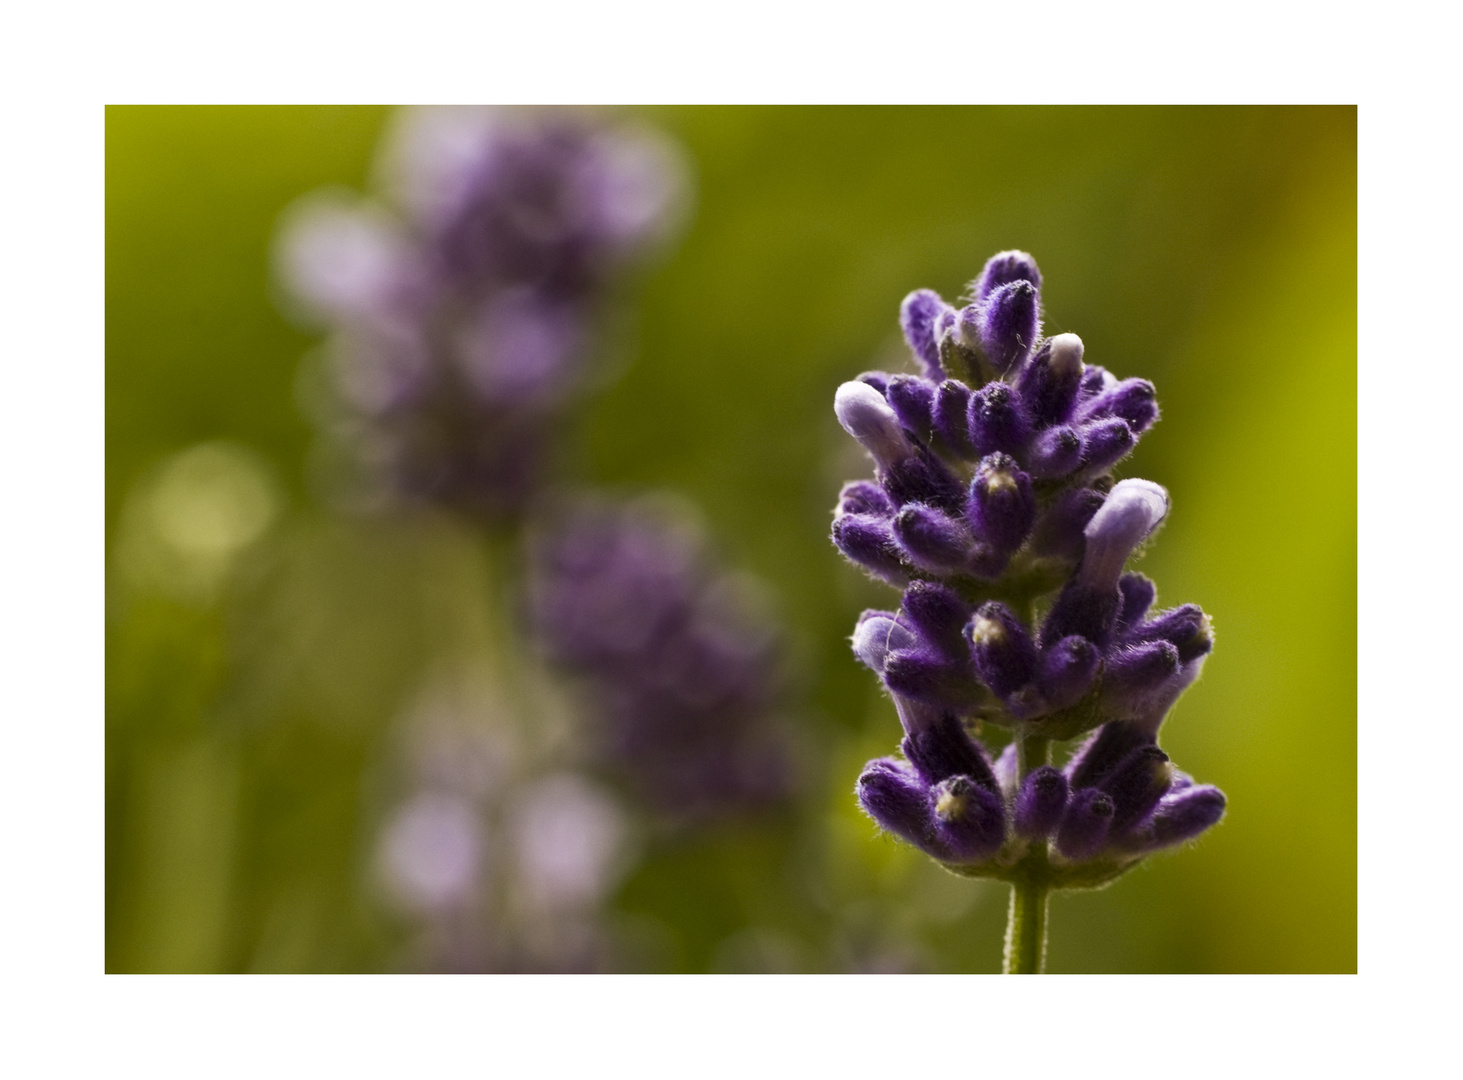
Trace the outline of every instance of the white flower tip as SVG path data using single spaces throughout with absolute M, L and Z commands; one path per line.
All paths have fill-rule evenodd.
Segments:
M 836 416 L 843 428 L 873 454 L 882 465 L 908 457 L 910 449 L 901 429 L 896 414 L 878 390 L 864 382 L 852 381 L 841 385 L 836 392 L 834 406 Z
M 873 387 L 864 382 L 850 381 L 842 384 L 836 391 L 834 409 L 840 423 L 854 438 L 859 439 L 877 433 L 892 424 L 897 425 L 897 417 L 882 395 Z
M 1116 484 L 1085 529 L 1086 547 L 1082 568 L 1083 577 L 1092 584 L 1115 585 L 1125 562 L 1134 549 L 1153 533 L 1166 516 L 1169 508 L 1169 500 L 1166 490 L 1158 484 L 1143 479 L 1127 479 Z
M 1051 340 L 1050 367 L 1054 373 L 1064 375 L 1074 374 L 1080 371 L 1083 365 L 1084 346 L 1079 336 L 1072 333 L 1063 333 L 1054 336 Z
M 854 653 L 864 664 L 877 673 L 882 673 L 890 651 L 911 646 L 916 643 L 915 634 L 885 615 L 875 615 L 862 620 L 855 629 L 852 642 Z
M 1125 535 L 1131 532 L 1139 534 L 1134 543 L 1140 542 L 1162 522 L 1169 509 L 1169 496 L 1162 486 L 1148 480 L 1133 478 L 1118 482 L 1087 526 L 1086 533 L 1089 539 L 1096 533 L 1117 531 Z

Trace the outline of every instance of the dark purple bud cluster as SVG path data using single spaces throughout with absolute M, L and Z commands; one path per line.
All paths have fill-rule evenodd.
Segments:
M 781 701 L 780 652 L 777 629 L 749 603 L 751 582 L 713 569 L 698 534 L 681 522 L 650 507 L 583 504 L 567 512 L 535 538 L 531 552 L 529 619 L 536 642 L 552 662 L 581 678 L 605 764 L 655 810 L 678 819 L 704 817 L 774 801 L 787 793 L 791 779 L 789 750 L 779 737 L 774 715 Z
M 884 758 L 870 762 L 859 779 L 857 793 L 863 808 L 881 827 L 944 863 L 960 866 L 990 864 L 995 869 L 1014 864 L 1033 842 L 1050 840 L 1057 866 L 1075 870 L 1088 863 L 1121 868 L 1150 853 L 1191 840 L 1222 818 L 1226 799 L 1216 787 L 1198 785 L 1174 767 L 1150 737 L 1128 724 L 1110 723 L 1098 730 L 1063 769 L 1041 765 L 1018 781 L 1014 743 L 994 764 L 956 716 L 944 713 L 929 715 L 927 727 L 904 738 L 904 760 Z
M 537 485 L 552 434 L 550 422 L 591 374 L 607 304 L 630 267 L 664 236 L 682 197 L 682 169 L 674 152 L 648 132 L 598 128 L 575 116 L 468 109 L 426 109 L 408 113 L 384 163 L 390 190 L 382 203 L 313 195 L 291 214 L 279 253 L 284 284 L 308 314 L 331 329 L 326 421 L 372 489 L 393 497 L 444 503 L 490 517 L 517 510 Z
M 1144 479 L 1112 480 L 1111 471 L 1159 417 L 1153 386 L 1146 379 L 1120 379 L 1084 362 L 1082 341 L 1073 334 L 1041 337 L 1040 273 L 1030 255 L 1012 250 L 993 257 L 970 289 L 971 302 L 958 310 L 927 289 L 914 292 L 901 305 L 900 322 L 921 374 L 867 373 L 837 389 L 837 420 L 874 458 L 875 477 L 845 485 L 835 512 L 833 542 L 853 563 L 904 592 L 899 612 L 866 611 L 853 636 L 854 651 L 891 692 L 905 729 L 904 762 L 876 760 L 859 781 L 860 801 L 879 824 L 948 864 L 1010 866 L 1037 840 L 1051 840 L 1055 861 L 1129 860 L 1190 838 L 1219 819 L 1224 796 L 1172 772 L 1155 738 L 1168 709 L 1198 675 L 1214 641 L 1208 618 L 1194 604 L 1153 613 L 1154 584 L 1124 567 L 1168 515 L 1165 489 Z M 1098 728 L 1098 734 L 1067 770 L 1037 767 L 1017 783 L 1013 741 L 1006 776 L 969 732 L 984 722 L 1008 728 L 1020 739 L 1071 739 Z M 1120 742 L 1126 757 L 1084 766 Z

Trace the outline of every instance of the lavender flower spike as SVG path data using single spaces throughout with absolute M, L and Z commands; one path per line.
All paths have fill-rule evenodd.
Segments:
M 623 779 L 642 802 L 666 820 L 689 821 L 722 816 L 778 801 L 790 792 L 792 757 L 775 721 L 783 693 L 778 629 L 748 601 L 747 582 L 714 567 L 700 531 L 676 508 L 645 502 L 622 505 L 585 501 L 566 508 L 531 540 L 528 607 L 533 642 L 548 659 L 577 680 L 595 722 L 592 743 L 602 770 Z
M 330 333 L 312 402 L 347 499 L 370 508 L 392 502 L 432 503 L 496 521 L 519 515 L 542 483 L 558 418 L 591 381 L 603 354 L 601 326 L 622 285 L 673 232 L 685 201 L 685 169 L 676 150 L 655 134 L 634 126 L 606 127 L 573 113 L 430 107 L 401 113 L 380 166 L 386 188 L 372 199 L 319 193 L 305 197 L 287 213 L 275 259 L 291 314 Z
M 862 377 L 839 388 L 834 404 L 839 423 L 874 457 L 875 478 L 845 486 L 836 511 L 833 540 L 850 560 L 875 578 L 904 589 L 900 611 L 866 611 L 853 635 L 853 651 L 888 690 L 900 718 L 903 758 L 872 761 L 858 782 L 858 801 L 878 825 L 959 874 L 1004 880 L 1013 886 L 1007 971 L 1038 971 L 1042 963 L 1047 897 L 1053 889 L 1097 887 L 1115 879 L 1152 853 L 1191 841 L 1223 818 L 1224 794 L 1176 771 L 1156 740 L 1171 707 L 1197 678 L 1215 643 L 1211 620 L 1194 604 L 1155 611 L 1155 585 L 1126 567 L 1171 511 L 1168 493 L 1150 480 L 1113 478 L 1112 470 L 1159 419 L 1155 388 L 1143 378 L 1121 379 L 1086 362 L 1082 340 L 1070 332 L 1041 338 L 1041 274 L 1030 254 L 1008 250 L 989 259 L 959 311 L 927 289 L 909 294 L 900 315 L 915 372 Z M 1052 742 L 1086 738 L 1061 771 L 1048 764 Z M 1011 738 L 995 766 L 981 733 L 1003 731 Z

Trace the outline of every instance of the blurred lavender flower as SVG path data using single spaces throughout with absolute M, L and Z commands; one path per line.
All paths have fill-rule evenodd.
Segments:
M 563 513 L 534 539 L 531 552 L 529 615 L 535 638 L 550 661 L 581 678 L 595 722 L 597 744 L 610 770 L 628 783 L 643 803 L 672 820 L 698 819 L 775 800 L 787 793 L 791 779 L 789 750 L 773 724 L 782 688 L 776 628 L 748 604 L 753 583 L 713 569 L 700 536 L 682 517 L 647 502 L 620 506 L 584 501 Z
M 926 289 L 909 295 L 901 309 L 901 326 L 922 374 L 867 373 L 838 389 L 834 408 L 841 425 L 872 455 L 876 478 L 845 485 L 833 520 L 833 543 L 868 574 L 904 589 L 900 611 L 865 611 L 852 638 L 854 651 L 890 691 L 904 728 L 903 758 L 872 761 L 858 781 L 859 802 L 881 826 L 960 872 L 1028 883 L 1040 891 L 1107 882 L 1153 851 L 1188 841 L 1221 819 L 1224 795 L 1173 770 L 1155 739 L 1168 709 L 1197 677 L 1214 641 L 1209 619 L 1193 604 L 1154 613 L 1155 586 L 1124 565 L 1166 518 L 1170 501 L 1161 486 L 1140 479 L 1114 483 L 1110 472 L 1159 417 L 1153 386 L 1084 363 L 1082 341 L 1074 334 L 1041 337 L 1040 273 L 1030 255 L 1012 250 L 994 256 L 971 286 L 971 302 L 957 309 Z M 1070 739 L 1097 730 L 1061 772 L 1045 763 L 1050 739 Z M 996 761 L 972 732 L 986 722 L 1012 731 L 1014 739 Z
M 428 789 L 413 796 L 396 810 L 383 831 L 379 856 L 384 883 L 401 905 L 425 915 L 437 914 L 472 904 L 485 863 L 485 836 L 476 805 L 464 796 Z
M 603 917 L 603 904 L 633 860 L 633 827 L 625 810 L 611 794 L 575 771 L 554 767 L 514 727 L 515 716 L 503 709 L 485 687 L 452 680 L 429 684 L 401 718 L 405 794 L 386 815 L 377 836 L 376 867 L 386 897 L 406 916 L 415 934 L 410 967 L 446 971 L 590 971 L 615 966 L 615 944 Z
M 581 912 L 593 910 L 616 881 L 626 849 L 627 826 L 624 815 L 614 799 L 574 772 L 561 772 L 537 781 L 517 798 L 511 817 L 518 877 L 526 902 L 534 908 L 554 912 Z
M 575 772 L 562 770 L 535 778 L 513 791 L 501 808 L 503 831 L 510 844 L 513 861 L 500 923 L 508 937 L 505 970 L 579 972 L 608 970 L 625 961 L 615 937 L 613 921 L 606 919 L 605 904 L 634 859 L 631 820 L 618 800 L 600 785 Z
M 601 127 L 570 113 L 433 107 L 405 112 L 382 162 L 387 199 L 377 202 L 330 191 L 305 198 L 287 214 L 278 249 L 278 274 L 300 314 L 330 329 L 325 420 L 375 495 L 445 503 L 490 518 L 518 511 L 538 483 L 552 435 L 550 422 L 590 378 L 602 348 L 612 301 L 632 270 L 667 239 L 682 216 L 688 189 L 683 160 L 667 141 L 640 127 Z

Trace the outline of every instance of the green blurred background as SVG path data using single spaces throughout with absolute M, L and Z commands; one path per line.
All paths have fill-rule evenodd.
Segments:
M 851 797 L 859 765 L 896 747 L 898 720 L 846 646 L 858 610 L 897 601 L 846 566 L 826 538 L 837 484 L 867 470 L 831 414 L 834 388 L 863 369 L 899 365 L 898 301 L 922 285 L 953 298 L 997 249 L 1028 249 L 1042 266 L 1047 330 L 1080 333 L 1090 362 L 1156 382 L 1164 419 L 1118 472 L 1167 485 L 1175 510 L 1141 565 L 1166 603 L 1200 602 L 1216 622 L 1217 651 L 1160 736 L 1180 767 L 1229 794 L 1229 817 L 1191 851 L 1154 859 L 1103 892 L 1058 895 L 1051 913 L 1049 971 L 1343 972 L 1356 970 L 1356 110 L 1344 108 L 691 108 L 635 110 L 682 142 L 694 165 L 697 209 L 679 247 L 649 276 L 639 302 L 629 366 L 565 434 L 565 475 L 620 490 L 671 489 L 699 503 L 725 557 L 773 585 L 800 675 L 810 789 L 794 811 L 652 846 L 612 899 L 612 913 L 646 970 L 999 970 L 1006 887 L 950 877 L 876 832 Z M 321 184 L 365 190 L 387 109 L 330 107 L 111 107 L 106 122 L 107 545 L 106 965 L 108 970 L 384 970 L 394 966 L 402 931 L 366 888 L 372 814 L 395 715 L 428 668 L 481 633 L 473 599 L 483 588 L 471 543 L 448 522 L 362 527 L 329 514 L 307 481 L 312 431 L 298 403 L 300 358 L 318 341 L 287 323 L 273 301 L 269 250 L 280 211 Z M 285 510 L 265 543 L 217 594 L 181 598 L 123 586 L 116 566 L 128 500 L 170 454 L 221 438 L 256 452 Z

